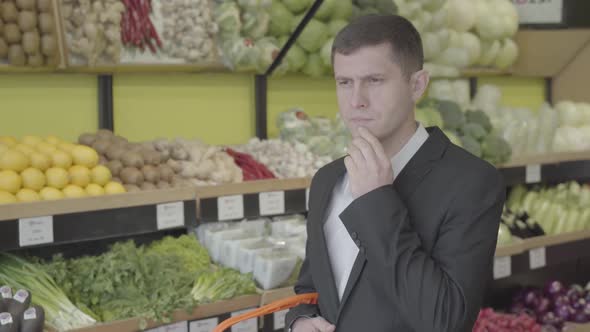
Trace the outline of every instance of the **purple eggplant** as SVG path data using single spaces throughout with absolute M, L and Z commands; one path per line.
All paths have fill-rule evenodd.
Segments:
M 18 319 L 14 319 L 12 315 L 8 312 L 4 312 L 0 313 L 0 332 L 19 332 L 19 323 L 20 323 Z
M 45 314 L 43 308 L 39 306 L 35 305 L 28 309 L 23 313 L 23 318 L 21 323 L 21 327 L 20 332 L 42 332 L 44 328 Z
M 6 312 L 8 308 L 8 306 L 12 299 L 12 289 L 8 286 L 3 286 L 1 287 L 0 288 L 0 312 Z

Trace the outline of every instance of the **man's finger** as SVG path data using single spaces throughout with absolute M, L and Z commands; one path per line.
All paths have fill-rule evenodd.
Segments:
M 355 145 L 351 143 L 348 148 L 347 150 L 348 154 L 351 158 L 355 165 L 359 168 L 363 165 L 366 161 L 362 153 L 359 148 Z
M 385 162 L 389 160 L 389 158 L 386 154 L 382 145 L 377 138 L 370 133 L 366 128 L 361 127 L 358 131 L 359 131 L 360 136 L 366 140 L 373 148 L 373 150 L 375 153 L 377 157 L 381 162 Z
M 349 174 L 354 177 L 357 173 L 357 167 L 351 156 L 346 156 L 344 159 L 345 166 Z
M 314 325 L 319 331 L 324 332 L 331 332 L 335 331 L 335 326 L 330 323 L 323 318 L 321 317 L 317 317 L 313 318 L 313 323 Z
M 375 170 L 378 165 L 378 157 L 371 144 L 366 140 L 361 137 L 353 139 L 352 144 L 359 149 L 363 156 L 366 162 L 365 166 L 368 166 L 369 170 Z

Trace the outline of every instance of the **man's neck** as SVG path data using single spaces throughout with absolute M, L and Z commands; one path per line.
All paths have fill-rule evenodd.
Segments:
M 407 143 L 415 133 L 418 127 L 416 121 L 408 121 L 397 130 L 395 132 L 392 136 L 388 138 L 381 142 L 384 148 L 386 154 L 390 159 L 394 157 Z

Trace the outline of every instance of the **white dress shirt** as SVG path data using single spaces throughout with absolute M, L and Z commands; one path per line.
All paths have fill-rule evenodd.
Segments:
M 348 176 L 345 174 L 342 179 L 335 185 L 324 228 L 325 238 L 334 279 L 338 292 L 339 298 L 341 301 L 345 289 L 355 260 L 358 254 L 359 250 L 357 246 L 339 217 L 342 212 L 353 200 L 351 192 L 350 194 Z M 391 159 L 394 176 L 398 175 L 422 145 L 428 139 L 428 133 L 423 126 L 419 124 L 415 133 L 397 154 Z

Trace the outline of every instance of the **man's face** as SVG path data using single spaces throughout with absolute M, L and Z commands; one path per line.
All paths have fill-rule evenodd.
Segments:
M 413 111 L 414 106 L 413 93 L 409 79 L 405 77 L 399 65 L 393 61 L 393 54 L 390 46 L 385 43 L 375 46 L 363 47 L 351 54 L 347 55 L 336 53 L 334 57 L 334 70 L 337 87 L 337 98 L 341 115 L 352 135 L 356 137 L 359 126 L 365 127 L 376 137 L 381 141 L 391 137 L 401 125 L 414 120 Z

